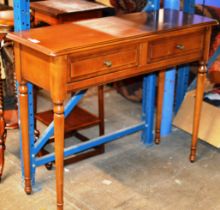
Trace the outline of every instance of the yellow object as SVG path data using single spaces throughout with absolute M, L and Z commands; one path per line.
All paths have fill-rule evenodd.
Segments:
M 107 6 L 112 7 L 112 5 L 111 5 L 109 0 L 96 0 L 96 2 L 103 4 Z

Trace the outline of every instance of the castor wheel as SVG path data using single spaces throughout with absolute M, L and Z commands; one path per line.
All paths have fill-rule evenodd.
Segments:
M 46 169 L 48 170 L 52 170 L 53 166 L 53 163 L 51 162 L 46 164 L 45 165 Z

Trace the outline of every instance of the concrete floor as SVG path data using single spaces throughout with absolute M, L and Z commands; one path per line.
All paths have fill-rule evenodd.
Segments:
M 64 190 L 65 204 L 65 210 L 220 210 L 220 154 L 218 150 L 205 143 L 200 142 L 198 146 L 198 160 L 193 164 L 188 161 L 190 142 L 190 135 L 189 135 L 175 128 L 169 137 L 163 139 L 160 145 L 154 145 L 148 148 L 142 144 L 139 139 L 139 133 L 132 135 L 106 145 L 106 153 L 65 167 L 65 186 Z M 43 167 L 37 168 L 36 181 L 37 182 L 32 195 L 28 196 L 23 192 L 20 169 L 19 150 L 19 138 L 18 131 L 8 131 L 6 158 L 6 162 L 3 180 L 0 186 L 0 210 L 55 210 L 56 206 L 55 179 L 54 170 L 48 171 Z M 134 124 L 139 121 L 141 109 L 140 104 L 130 102 L 119 95 L 112 90 L 107 88 L 105 96 L 106 122 L 106 133 Z M 94 90 L 91 90 L 81 104 L 91 110 L 96 111 Z M 39 106 L 42 110 L 48 102 L 44 94 L 40 94 Z M 89 136 L 94 138 L 97 134 L 97 128 L 92 128 L 84 131 Z

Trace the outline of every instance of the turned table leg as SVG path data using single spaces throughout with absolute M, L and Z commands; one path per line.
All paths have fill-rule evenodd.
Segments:
M 159 71 L 158 76 L 158 85 L 157 98 L 157 102 L 156 117 L 155 134 L 155 143 L 158 144 L 160 143 L 160 137 L 161 123 L 162 113 L 163 99 L 164 89 L 165 73 L 164 71 Z
M 22 150 L 24 167 L 24 171 L 25 191 L 27 194 L 31 194 L 32 190 L 31 182 L 31 178 L 30 159 L 30 151 L 29 132 L 28 111 L 28 89 L 26 84 L 23 80 L 20 84 L 19 89 L 20 109 L 20 122 L 22 137 Z
M 63 191 L 64 171 L 64 108 L 63 103 L 54 103 L 54 127 L 55 147 L 55 155 L 56 175 L 56 183 L 57 201 L 57 210 L 63 210 Z
M 199 124 L 201 112 L 203 96 L 204 92 L 204 86 L 207 70 L 206 64 L 204 62 L 200 62 L 200 65 L 198 71 L 197 85 L 196 92 L 195 102 L 194 109 L 193 128 L 192 136 L 191 151 L 190 156 L 189 158 L 191 162 L 194 162 L 196 158 L 196 153 L 198 138 Z

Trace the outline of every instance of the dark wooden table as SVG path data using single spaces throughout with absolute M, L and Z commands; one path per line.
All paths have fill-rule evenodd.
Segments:
M 107 6 L 97 3 L 89 1 L 83 0 L 48 0 L 44 1 L 32 2 L 29 7 L 33 10 L 33 14 L 35 23 L 36 24 L 40 21 L 46 22 L 50 25 L 60 24 L 61 23 L 75 21 L 85 19 L 98 18 L 103 16 L 103 11 L 108 8 Z
M 206 64 L 208 59 L 211 31 L 212 26 L 217 24 L 215 20 L 196 15 L 192 15 L 172 10 L 160 10 L 159 12 L 147 13 L 136 13 L 118 17 L 112 17 L 83 21 L 76 23 L 65 24 L 48 27 L 17 33 L 11 33 L 7 36 L 15 42 L 16 70 L 17 78 L 20 84 L 20 117 L 22 137 L 24 165 L 25 189 L 26 193 L 31 193 L 30 164 L 28 124 L 28 108 L 27 82 L 31 82 L 46 90 L 50 93 L 54 109 L 55 139 L 56 177 L 57 191 L 57 210 L 63 210 L 63 174 L 64 146 L 64 101 L 68 92 L 80 90 L 139 75 L 146 74 L 157 71 L 159 75 L 158 99 L 156 123 L 156 142 L 159 143 L 160 139 L 160 127 L 164 79 L 165 69 L 181 64 L 197 61 L 199 61 L 198 76 L 192 142 L 190 160 L 194 162 L 196 155 L 196 149 L 202 98 L 203 98 L 204 82 L 206 75 Z M 93 140 L 92 143 L 98 145 L 104 142 L 110 141 L 110 133 L 107 140 L 103 137 L 99 140 Z M 89 146 L 90 142 L 82 144 Z M 143 126 L 147 126 L 145 121 Z M 62 40 L 59 38 L 62 34 Z

